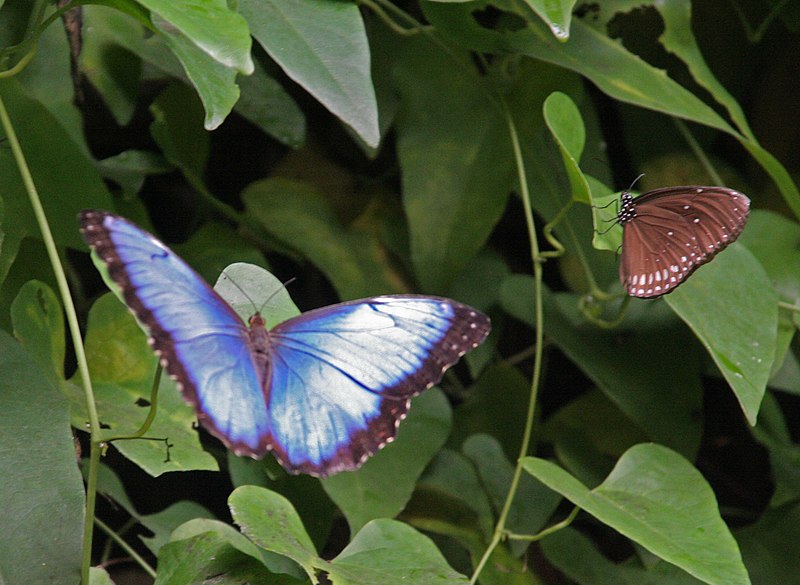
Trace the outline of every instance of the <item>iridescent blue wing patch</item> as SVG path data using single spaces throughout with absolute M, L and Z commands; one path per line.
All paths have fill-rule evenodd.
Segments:
M 398 424 L 407 412 L 410 398 L 438 382 L 447 368 L 484 340 L 490 329 L 488 318 L 470 307 L 442 298 L 396 294 L 339 304 L 308 312 L 278 325 L 270 333 L 271 358 L 267 376 L 269 392 L 269 414 L 273 451 L 287 467 L 302 472 L 323 475 L 358 467 L 365 459 L 394 438 Z
M 247 327 L 224 300 L 183 261 L 151 235 L 122 218 L 103 211 L 85 211 L 79 216 L 84 238 L 106 264 L 127 305 L 150 333 L 150 342 L 170 375 L 176 380 L 186 400 L 194 405 L 200 422 L 238 454 L 259 457 L 271 449 L 288 471 L 323 476 L 358 467 L 364 460 L 394 438 L 400 420 L 407 414 L 410 398 L 439 381 L 447 368 L 483 341 L 490 331 L 489 319 L 478 311 L 449 299 L 409 295 L 384 296 L 330 306 L 289 319 L 267 332 L 258 313 Z

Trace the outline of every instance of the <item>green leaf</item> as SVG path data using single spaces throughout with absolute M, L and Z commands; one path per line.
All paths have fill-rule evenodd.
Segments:
M 800 558 L 797 554 L 797 544 L 800 540 L 800 506 L 796 501 L 776 508 L 767 508 L 761 518 L 756 522 L 738 531 L 736 536 L 753 583 L 763 584 L 776 583 L 783 585 L 800 585 Z
M 58 384 L 64 379 L 65 335 L 62 308 L 54 292 L 46 285 L 37 281 L 30 281 L 21 288 L 11 307 L 11 315 L 15 336 L 36 359 L 41 370 L 53 384 Z
M 688 280 L 666 298 L 667 303 L 689 326 L 704 345 L 733 390 L 750 424 L 755 425 L 759 406 L 765 390 L 775 352 L 778 317 L 778 300 L 768 276 L 755 258 L 740 244 L 735 243 L 711 262 L 697 270 Z
M 500 363 L 486 369 L 470 390 L 463 402 L 455 408 L 453 429 L 449 444 L 459 447 L 470 436 L 491 429 L 493 436 L 502 444 L 507 458 L 512 459 L 517 457 L 525 423 L 525 409 L 519 406 L 528 402 L 530 395 L 530 379 L 524 376 L 519 369 L 507 363 Z M 502 388 L 503 392 L 498 392 L 497 388 Z
M 242 531 L 249 539 L 262 548 L 291 558 L 303 568 L 311 580 L 315 582 L 315 567 L 325 564 L 317 555 L 312 542 L 304 529 L 302 522 L 289 501 L 281 495 L 257 486 L 243 486 L 234 490 L 230 496 L 228 502 L 234 522 L 239 525 Z
M 188 263 L 208 282 L 215 282 L 225 269 L 240 263 L 263 268 L 267 268 L 267 263 L 262 252 L 246 240 L 232 227 L 226 223 L 212 221 L 203 224 L 185 243 L 170 245 L 171 249 Z M 251 305 L 248 317 L 252 315 L 255 309 L 261 308 L 259 304 Z M 262 278 L 269 278 L 261 271 Z
M 172 83 L 149 107 L 154 118 L 149 130 L 158 144 L 167 160 L 177 166 L 192 183 L 197 182 L 201 184 L 209 154 L 209 136 L 201 127 L 199 121 L 202 116 L 200 105 L 191 91 L 181 83 Z
M 44 207 L 52 234 L 57 244 L 84 250 L 84 245 L 76 228 L 76 216 L 81 209 L 88 207 L 109 208 L 112 204 L 110 197 L 92 162 L 53 116 L 38 102 L 27 96 L 18 82 L 13 78 L 0 79 L 0 94 L 20 140 L 25 149 L 25 156 Z M 3 186 L 4 217 L 13 217 L 15 221 L 3 223 L 5 235 L 0 253 L 0 282 L 4 280 L 10 267 L 16 256 L 22 239 L 27 236 L 40 237 L 39 227 L 35 220 L 28 195 L 24 187 L 10 148 L 4 146 L 0 151 L 0 182 Z
M 442 449 L 426 469 L 417 487 L 420 496 L 407 513 L 412 521 L 416 523 L 422 522 L 421 527 L 458 538 L 476 555 L 482 554 L 484 545 L 489 540 L 493 526 L 492 505 L 474 466 L 467 457 L 448 449 Z M 430 526 L 424 523 L 431 522 Z
M 171 27 L 169 23 L 154 17 L 153 22 L 155 27 L 163 36 L 165 42 L 180 62 L 203 103 L 205 110 L 204 126 L 206 130 L 215 130 L 229 114 L 239 97 L 239 88 L 235 83 L 236 71 L 216 61 L 179 31 Z
M 139 32 L 143 31 L 141 24 L 120 11 L 101 6 L 82 6 L 84 30 L 91 30 L 92 34 L 84 35 L 80 58 L 81 71 L 91 83 L 92 87 L 100 94 L 117 124 L 124 126 L 130 122 L 136 108 L 136 100 L 142 73 L 142 59 L 130 48 L 142 42 L 141 36 L 136 36 L 134 31 Z M 119 43 L 123 38 L 131 43 Z
M 750 129 L 741 107 L 734 98 L 714 76 L 703 57 L 692 27 L 692 5 L 690 0 L 679 0 L 665 3 L 659 3 L 653 2 L 653 6 L 660 12 L 664 23 L 664 31 L 659 40 L 665 49 L 683 61 L 696 82 L 709 91 L 715 100 L 724 106 L 740 132 L 755 143 L 755 137 Z
M 156 585 L 181 585 L 217 582 L 233 585 L 299 585 L 304 582 L 287 575 L 276 575 L 268 571 L 258 559 L 244 553 L 216 531 L 209 531 L 171 542 L 162 547 L 159 557 Z
M 548 26 L 555 37 L 561 41 L 566 41 L 569 37 L 571 19 L 573 10 L 576 0 L 525 0 L 525 2 Z
M 89 315 L 85 345 L 100 420 L 109 435 L 127 435 L 135 432 L 144 421 L 149 411 L 151 390 L 157 361 L 137 323 L 124 307 L 111 295 L 104 295 L 93 305 Z M 113 443 L 114 447 L 152 476 L 167 472 L 193 469 L 206 470 L 218 470 L 215 459 L 201 448 L 193 409 L 183 401 L 172 380 L 163 375 L 158 392 L 158 412 L 145 437 L 150 439 L 119 440 Z M 82 429 L 88 419 L 83 394 L 74 385 L 69 396 L 71 400 L 73 425 Z
M 306 475 L 295 475 L 287 473 L 273 457 L 266 457 L 261 460 L 255 460 L 249 457 L 239 457 L 228 451 L 228 469 L 233 486 L 254 485 L 266 488 L 287 498 L 293 506 L 302 519 L 308 534 L 318 550 L 322 549 L 328 541 L 335 518 L 340 514 L 323 489 L 319 479 Z
M 90 567 L 89 585 L 115 585 L 110 576 L 104 568 L 98 567 Z
M 473 17 L 476 3 L 464 5 L 423 2 L 423 7 L 426 15 L 436 27 L 464 45 L 473 49 L 491 52 L 511 52 L 546 61 L 576 72 L 589 79 L 608 95 L 620 101 L 678 116 L 728 132 L 734 131 L 711 107 L 669 77 L 663 70 L 657 69 L 626 49 L 624 45 L 578 18 L 572 22 L 569 41 L 562 43 L 553 43 L 551 33 L 543 22 L 532 19 L 526 21 L 527 26 L 512 30 L 508 29 L 492 30 L 482 26 Z
M 800 238 L 800 227 L 797 223 L 772 212 L 761 210 L 753 210 L 750 215 L 747 227 L 739 240 L 756 258 L 768 275 L 775 291 L 781 300 L 795 305 L 800 299 Z M 772 368 L 773 375 L 777 372 L 787 358 L 793 360 L 794 356 L 786 356 L 795 333 L 795 325 L 786 311 L 779 311 L 779 319 L 775 357 Z M 773 376 L 770 381 L 778 387 L 779 382 Z M 781 389 L 790 391 L 790 386 L 785 386 Z M 798 376 L 791 376 L 792 380 L 797 380 Z
M 79 581 L 85 496 L 69 425 L 66 403 L 52 379 L 41 372 L 41 364 L 28 353 L 7 333 L 0 331 L 0 416 L 0 496 L 3 502 L 3 530 L 0 536 L 0 581 L 6 585 L 26 585 L 34 583 L 73 585 Z
M 759 412 L 758 425 L 751 429 L 754 439 L 768 451 L 772 477 L 775 486 L 770 503 L 773 508 L 796 500 L 800 494 L 800 445 L 794 442 L 787 421 L 775 396 L 771 393 L 767 392 Z
M 81 59 L 90 59 L 89 63 L 81 60 L 86 74 L 93 82 L 97 80 L 97 87 L 111 108 L 128 110 L 132 105 L 118 104 L 114 106 L 117 99 L 135 101 L 137 95 L 126 95 L 131 91 L 138 90 L 139 72 L 136 67 L 120 78 L 120 71 L 103 62 L 104 59 L 113 62 L 117 59 L 108 53 L 130 52 L 149 65 L 153 66 L 155 72 L 162 72 L 169 76 L 188 80 L 179 60 L 167 45 L 165 36 L 161 34 L 153 34 L 153 26 L 146 11 L 137 5 L 126 3 L 119 9 L 97 4 L 82 6 L 84 23 L 84 27 L 92 30 L 92 40 L 84 39 L 84 48 Z M 124 7 L 133 7 L 144 11 L 137 17 L 128 13 Z M 133 77 L 136 84 L 131 83 L 129 77 Z M 98 66 L 97 60 L 102 61 Z M 124 58 L 126 63 L 132 64 Z
M 488 434 L 476 434 L 465 440 L 462 451 L 471 460 L 498 517 L 503 507 L 511 484 L 514 468 L 505 455 L 499 442 Z M 506 521 L 506 529 L 518 534 L 534 534 L 542 529 L 555 511 L 561 499 L 559 496 L 531 476 L 522 475 Z M 530 543 L 526 541 L 510 541 L 510 545 L 516 552 L 518 556 L 524 553 Z
M 369 147 L 376 147 L 380 140 L 377 104 L 371 78 L 369 46 L 364 25 L 357 5 L 345 2 L 331 2 L 323 0 L 296 0 L 289 2 L 278 0 L 239 0 L 241 11 L 249 23 L 255 38 L 288 76 L 304 88 L 330 111 L 356 132 Z
M 326 199 L 308 184 L 276 177 L 255 182 L 247 187 L 241 196 L 248 211 L 266 231 L 281 241 L 300 251 L 326 275 L 342 298 L 350 299 L 398 291 L 399 285 L 385 257 L 385 252 L 374 234 L 344 228 Z
M 414 399 L 407 419 L 400 425 L 397 439 L 364 463 L 359 470 L 337 474 L 321 481 L 328 495 L 341 510 L 347 518 L 351 534 L 355 534 L 369 521 L 376 518 L 391 518 L 398 514 L 410 499 L 417 481 L 427 465 L 446 440 L 451 426 L 450 409 L 446 398 L 440 390 L 432 389 Z
M 152 553 L 158 556 L 162 547 L 171 540 L 174 531 L 188 522 L 204 520 L 213 518 L 210 512 L 200 504 L 187 500 L 183 500 L 175 503 L 158 512 L 147 515 L 135 515 L 141 524 L 153 533 L 152 537 L 140 536 L 141 539 Z
M 577 107 L 570 97 L 560 92 L 553 92 L 544 103 L 544 118 L 549 129 L 557 143 L 562 156 L 570 183 L 573 200 L 589 203 L 591 199 L 590 189 L 586 179 L 580 169 L 579 164 L 585 143 L 585 129 L 581 115 Z
M 640 303 L 638 308 L 630 305 L 627 318 L 617 330 L 600 329 L 588 323 L 577 307 L 578 296 L 570 294 L 552 294 L 544 288 L 544 320 L 547 336 L 580 368 L 592 379 L 617 407 L 635 422 L 652 439 L 665 444 L 692 458 L 699 446 L 702 430 L 696 418 L 701 409 L 700 348 L 692 345 L 691 336 L 663 304 Z M 533 326 L 533 278 L 515 274 L 504 282 L 502 290 L 502 304 L 509 313 Z
M 287 558 L 260 548 L 229 524 L 213 519 L 197 518 L 188 521 L 176 528 L 172 533 L 171 541 L 176 541 L 185 539 L 213 531 L 219 539 L 223 540 L 236 549 L 249 556 L 260 561 L 273 574 L 283 573 L 282 578 L 289 576 L 300 581 L 304 576 L 302 570 L 292 561 Z M 288 583 L 295 583 L 295 580 L 289 580 Z M 282 579 L 276 582 L 283 583 Z
M 695 585 L 703 583 L 674 565 L 664 562 L 646 564 L 635 558 L 628 559 L 625 563 L 616 564 L 608 559 L 593 545 L 591 540 L 570 527 L 553 534 L 544 539 L 541 544 L 544 555 L 552 564 L 572 580 L 582 585 L 595 585 L 599 583 L 606 583 L 618 585 Z
M 676 565 L 704 582 L 714 585 L 749 585 L 750 581 L 735 540 L 720 516 L 715 496 L 703 477 L 688 461 L 665 447 L 653 444 L 641 444 L 630 449 L 621 457 L 613 471 L 602 484 L 591 490 L 554 464 L 543 459 L 528 457 L 522 461 L 525 470 L 584 510 L 661 558 Z
M 128 497 L 125 488 L 119 478 L 111 468 L 102 463 L 99 468 L 97 488 L 98 492 L 106 497 L 111 499 L 134 519 L 152 533 L 150 537 L 138 536 L 154 555 L 158 555 L 160 548 L 170 540 L 172 532 L 190 520 L 212 518 L 211 513 L 201 505 L 187 500 L 179 501 L 158 512 L 148 515 L 140 514 Z M 84 473 L 88 473 L 88 469 L 84 468 Z
M 168 25 L 159 27 L 171 31 L 179 31 L 190 42 L 198 47 L 217 62 L 227 67 L 235 69 L 245 74 L 251 74 L 254 68 L 251 56 L 251 39 L 247 23 L 243 17 L 230 9 L 226 0 L 184 0 L 179 3 L 168 0 L 139 0 L 139 3 L 158 15 Z
M 411 256 L 417 278 L 425 291 L 444 293 L 456 277 L 483 245 L 505 209 L 512 178 L 512 156 L 507 127 L 498 109 L 472 69 L 467 54 L 448 54 L 426 39 L 416 39 L 409 43 L 396 66 L 396 86 L 402 97 L 402 103 L 396 127 L 398 135 L 398 152 L 402 173 L 404 206 L 409 224 Z
M 468 582 L 467 578 L 453 570 L 431 540 L 407 525 L 393 520 L 382 519 L 372 521 L 361 530 L 352 541 L 330 564 L 329 574 L 333 585 L 384 585 L 389 582 L 398 583 L 412 583 L 416 585 L 431 585 L 464 584 Z
M 81 112 L 77 106 L 70 62 L 70 49 L 64 27 L 49 26 L 41 29 L 36 37 L 35 58 L 30 60 L 22 70 L 14 76 L 29 97 L 45 108 L 64 132 L 69 135 L 72 142 L 86 158 L 90 158 L 89 148 L 86 143 L 86 134 Z M 29 145 L 22 141 L 26 156 L 30 154 Z M 7 28 L 0 36 L 7 38 Z M 21 128 L 15 128 L 19 134 Z M 4 47 L 11 43 L 4 42 Z
M 241 95 L 234 108 L 236 112 L 282 143 L 293 148 L 301 147 L 305 139 L 306 129 L 305 115 L 298 105 L 280 84 L 268 74 L 257 60 L 254 74 L 238 79 Z
M 163 174 L 174 170 L 173 166 L 161 155 L 149 151 L 139 150 L 128 150 L 115 155 L 98 161 L 98 167 L 104 178 L 114 181 L 122 190 L 123 196 L 132 199 L 138 195 L 144 182 L 149 176 Z
M 261 267 L 243 263 L 236 263 L 225 268 L 215 284 L 214 289 L 234 310 L 245 323 L 249 322 L 249 318 L 257 312 L 264 311 L 263 317 L 267 328 L 271 328 L 280 323 L 300 314 L 299 310 L 291 299 L 285 285 L 276 277 Z

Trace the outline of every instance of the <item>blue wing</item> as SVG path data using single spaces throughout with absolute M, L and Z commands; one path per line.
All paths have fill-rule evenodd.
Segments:
M 306 313 L 280 324 L 270 331 L 270 364 L 267 374 L 269 426 L 271 433 L 270 447 L 285 466 L 292 471 L 324 476 L 343 470 L 356 468 L 368 457 L 394 438 L 399 421 L 405 417 L 411 397 L 438 382 L 447 368 L 484 340 L 490 329 L 489 318 L 469 307 L 444 298 L 403 295 L 379 297 L 335 305 Z
M 109 275 L 120 288 L 126 303 L 150 334 L 150 341 L 168 372 L 177 382 L 186 400 L 194 405 L 199 419 L 206 427 L 239 454 L 261 455 L 266 449 L 269 422 L 263 388 L 263 373 L 259 375 L 251 347 L 249 330 L 224 300 L 217 295 L 189 266 L 154 237 L 121 217 L 101 211 L 83 211 L 80 217 L 83 235 L 87 242 L 107 264 Z

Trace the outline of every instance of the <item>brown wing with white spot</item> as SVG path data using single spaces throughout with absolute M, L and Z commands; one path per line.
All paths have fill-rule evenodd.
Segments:
M 656 297 L 669 293 L 682 282 L 698 267 L 707 262 L 739 236 L 747 220 L 750 201 L 745 195 L 737 191 L 720 187 L 686 186 L 660 189 L 648 192 L 632 201 L 633 210 L 624 221 L 623 245 L 619 268 L 620 280 L 629 295 L 644 298 Z

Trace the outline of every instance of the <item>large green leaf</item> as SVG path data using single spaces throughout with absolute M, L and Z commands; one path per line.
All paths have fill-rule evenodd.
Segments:
M 571 528 L 566 528 L 542 540 L 542 551 L 548 560 L 568 577 L 581 585 L 596 585 L 601 582 L 618 585 L 698 585 L 702 582 L 674 565 L 664 562 L 641 561 L 633 557 L 622 563 L 616 563 L 606 557 L 596 547 L 589 538 Z
M 149 106 L 154 119 L 149 130 L 167 159 L 182 171 L 189 181 L 202 183 L 202 179 L 209 154 L 209 136 L 198 123 L 203 114 L 196 98 L 187 87 L 179 83 L 173 83 Z
M 38 102 L 27 96 L 19 82 L 12 78 L 2 78 L 0 82 L 0 94 L 22 146 L 56 243 L 82 249 L 83 245 L 76 227 L 76 218 L 79 211 L 86 207 L 111 207 L 111 199 L 93 163 L 52 115 Z M 40 237 L 40 232 L 32 211 L 30 201 L 11 151 L 7 145 L 0 149 L 0 181 L 6 217 L 13 217 L 15 221 L 3 223 L 5 235 L 0 253 L 0 282 L 4 278 L 19 249 L 21 240 L 27 236 Z
M 702 429 L 696 417 L 701 410 L 700 358 L 699 346 L 693 346 L 688 333 L 664 306 L 643 302 L 637 309 L 631 308 L 628 318 L 617 330 L 601 329 L 588 322 L 577 308 L 577 296 L 568 294 L 555 295 L 544 289 L 544 319 L 546 335 L 581 369 L 594 381 L 613 403 L 653 439 L 670 446 L 688 457 L 694 457 L 700 441 Z M 502 288 L 502 300 L 504 308 L 533 327 L 533 278 L 516 275 L 507 279 Z
M 22 342 L 28 352 L 32 354 L 40 364 L 40 371 L 44 373 L 52 383 L 59 384 L 64 379 L 65 333 L 62 308 L 55 294 L 49 287 L 38 281 L 30 281 L 21 288 L 11 307 L 11 314 L 15 337 Z
M 362 529 L 348 545 L 331 563 L 330 577 L 334 585 L 382 585 L 388 582 L 401 583 L 406 582 L 418 585 L 431 585 L 464 584 L 468 582 L 467 578 L 453 570 L 431 540 L 404 523 L 384 519 L 372 521 Z
M 0 423 L 0 496 L 3 502 L 3 530 L 0 536 L 0 581 L 5 585 L 25 585 L 36 583 L 74 585 L 79 581 L 84 509 L 84 492 L 69 424 L 67 404 L 51 376 L 43 375 L 41 363 L 4 331 L 0 331 Z M 42 334 L 50 336 L 50 327 L 45 325 Z
M 425 38 L 408 43 L 396 66 L 395 79 L 402 101 L 397 123 L 398 151 L 402 172 L 404 205 L 409 224 L 411 257 L 417 278 L 424 290 L 443 293 L 458 274 L 483 245 L 504 210 L 512 179 L 512 156 L 507 127 L 498 108 L 482 85 L 464 53 L 447 54 Z
M 207 130 L 214 130 L 225 120 L 239 97 L 239 88 L 235 83 L 236 71 L 210 57 L 180 31 L 172 28 L 168 22 L 154 17 L 153 24 L 163 36 L 165 42 L 181 63 L 189 79 L 194 86 L 205 108 L 205 116 L 204 125 Z
M 139 3 L 151 10 L 168 24 L 166 28 L 178 31 L 189 41 L 222 65 L 235 69 L 245 74 L 251 74 L 254 68 L 251 56 L 251 39 L 247 24 L 243 17 L 230 9 L 226 0 L 185 0 L 176 3 L 170 0 L 139 0 Z
M 222 583 L 234 585 L 299 585 L 305 582 L 288 575 L 277 575 L 268 570 L 258 557 L 243 551 L 220 526 L 215 526 L 216 530 L 209 530 L 174 540 L 164 545 L 159 556 L 158 573 L 155 585 L 178 585 L 212 583 Z
M 403 509 L 410 498 L 419 477 L 427 465 L 446 440 L 450 429 L 450 409 L 446 399 L 440 390 L 432 389 L 414 399 L 408 417 L 400 426 L 397 438 L 369 460 L 357 471 L 337 474 L 323 480 L 323 487 L 329 496 L 343 512 L 348 521 L 351 533 L 355 534 L 369 521 L 376 518 L 390 518 L 395 516 Z
M 240 0 L 240 8 L 249 23 L 255 38 L 288 75 L 358 134 L 367 145 L 375 148 L 380 140 L 377 105 L 370 70 L 370 55 L 365 28 L 357 5 L 345 2 L 331 2 L 323 0 Z
M 750 581 L 737 544 L 721 517 L 713 491 L 699 472 L 686 460 L 667 448 L 653 444 L 641 444 L 632 448 L 621 457 L 613 471 L 602 484 L 590 490 L 558 466 L 546 460 L 530 457 L 522 461 L 525 470 L 584 510 L 660 557 L 678 566 L 704 582 L 715 585 L 749 585 Z
M 784 585 L 800 585 L 800 558 L 797 554 L 797 544 L 800 540 L 800 508 L 796 500 L 775 508 L 768 508 L 757 521 L 735 533 L 753 583 L 766 585 L 774 583 Z
M 325 571 L 333 585 L 383 585 L 388 582 L 408 582 L 417 585 L 442 585 L 450 583 L 467 583 L 466 578 L 452 570 L 434 544 L 426 537 L 407 525 L 391 520 L 375 520 L 366 525 L 337 557 L 330 562 L 317 556 L 299 518 L 289 502 L 282 496 L 259 487 L 243 486 L 235 490 L 228 500 L 234 520 L 248 538 L 263 548 L 289 557 L 301 565 L 313 583 L 316 570 Z
M 374 234 L 349 227 L 342 226 L 328 200 L 309 185 L 301 182 L 275 177 L 256 182 L 248 186 L 241 196 L 248 210 L 265 231 L 284 243 L 298 250 L 326 275 L 342 298 L 351 299 L 392 292 L 400 292 L 401 288 L 386 258 L 386 253 Z
M 774 358 L 778 320 L 778 300 L 768 276 L 755 258 L 740 244 L 735 244 L 702 268 L 666 298 L 666 302 L 689 326 L 704 345 L 733 390 L 749 422 L 754 426 Z

